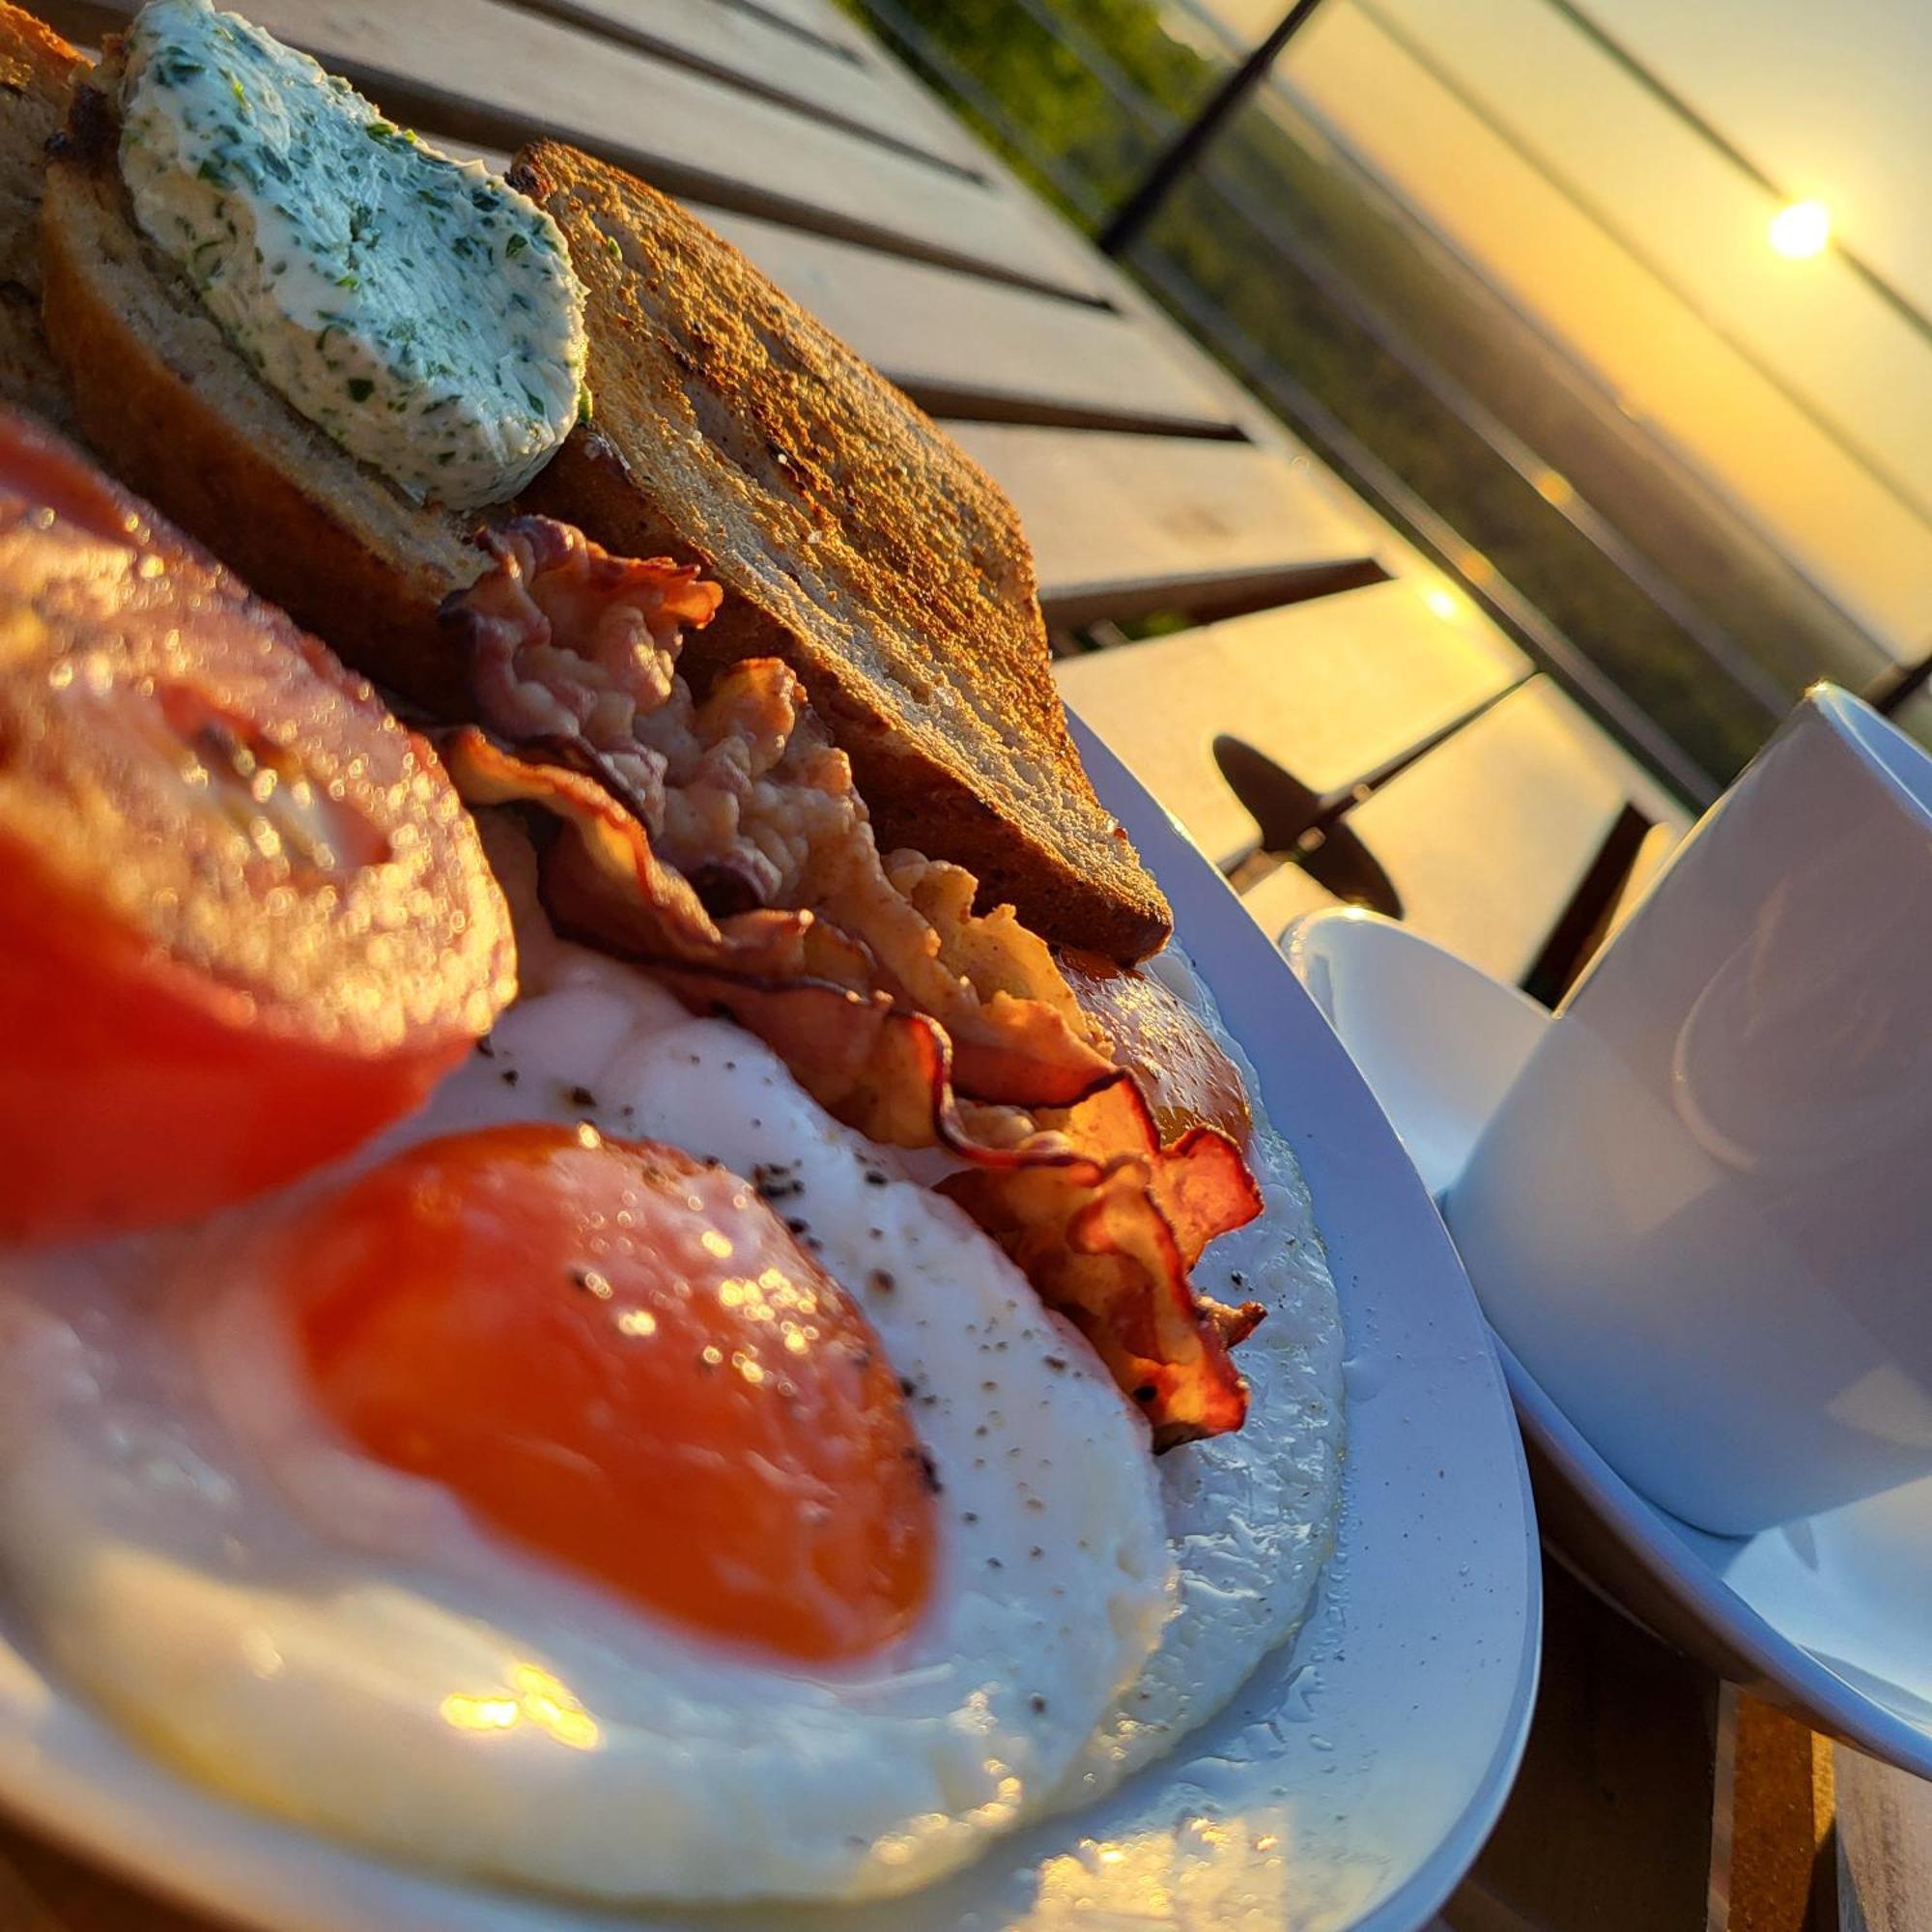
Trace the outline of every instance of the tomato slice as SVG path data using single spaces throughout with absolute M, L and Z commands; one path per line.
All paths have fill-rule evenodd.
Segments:
M 469 821 L 432 753 L 322 648 L 45 432 L 0 413 L 0 1237 L 39 1241 L 100 1235 L 187 1218 L 270 1187 L 343 1151 L 417 1103 L 515 990 L 508 918 Z

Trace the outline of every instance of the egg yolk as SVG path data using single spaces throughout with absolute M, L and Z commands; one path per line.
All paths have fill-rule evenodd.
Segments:
M 415 1147 L 306 1208 L 277 1234 L 274 1261 L 307 1383 L 327 1419 L 375 1460 L 444 1486 L 497 1530 L 693 1631 L 806 1662 L 857 1659 L 907 1632 L 927 1599 L 936 1563 L 933 1485 L 897 1380 L 864 1316 L 743 1180 L 658 1144 L 603 1140 L 590 1129 L 530 1124 L 460 1134 Z

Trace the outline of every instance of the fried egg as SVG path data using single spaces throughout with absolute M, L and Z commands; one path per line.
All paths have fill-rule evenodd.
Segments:
M 937 1878 L 1022 1821 L 1094 1799 L 1209 1718 L 1303 1618 L 1331 1543 L 1342 1456 L 1341 1325 L 1294 1160 L 1256 1108 L 1247 1152 L 1265 1198 L 1261 1218 L 1215 1243 L 1194 1273 L 1205 1292 L 1269 1311 L 1238 1356 L 1253 1395 L 1243 1431 L 1151 1458 L 1147 1429 L 1076 1332 L 1045 1310 L 998 1250 L 893 1155 L 829 1121 L 759 1042 L 724 1021 L 696 1018 L 634 971 L 555 939 L 533 911 L 525 852 L 492 849 L 519 914 L 522 999 L 422 1115 L 349 1164 L 199 1231 L 0 1262 L 0 1575 L 52 1664 L 153 1750 L 245 1804 L 410 1863 L 580 1896 L 701 1903 L 883 1898 Z M 679 1350 L 729 1383 L 741 1419 L 706 1441 L 710 1405 L 680 1379 L 574 1383 L 536 1331 L 486 1332 L 527 1277 L 547 1321 Z M 680 1414 L 681 1479 L 640 1498 L 621 1483 L 627 1415 Z M 617 1487 L 586 1495 L 550 1424 L 619 1396 L 615 1427 L 588 1444 Z M 683 1329 L 685 1303 L 625 1269 L 633 1246 L 669 1257 L 720 1326 Z M 1167 954 L 1158 972 L 1259 1090 L 1184 958 Z M 598 1232 L 595 1255 L 567 1257 L 541 1204 L 555 1193 Z M 771 1410 L 766 1377 L 793 1384 Z
M 815 1108 L 763 1046 L 725 1022 L 695 1018 L 626 968 L 564 948 L 526 964 L 526 996 L 420 1118 L 348 1166 L 189 1235 L 7 1259 L 0 1276 L 0 1568 L 46 1660 L 150 1747 L 241 1801 L 402 1861 L 584 1896 L 695 1901 L 882 1896 L 928 1881 L 1050 1800 L 1155 1646 L 1173 1606 L 1174 1571 L 1146 1429 L 1087 1350 L 962 1215 Z M 545 1431 L 555 1412 L 582 1417 L 633 1388 L 605 1353 L 564 1368 L 519 1311 L 533 1297 L 551 1323 L 617 1325 L 613 1347 L 675 1350 L 755 1414 L 726 1445 L 681 1422 L 687 1460 L 659 1494 L 600 1494 Z M 553 1193 L 596 1242 L 572 1264 L 541 1202 Z M 646 1386 L 654 1403 L 704 1407 L 675 1372 Z M 459 1244 L 456 1263 L 405 1231 L 426 1222 Z M 670 1282 L 639 1276 L 639 1252 L 674 1260 Z M 676 1144 L 693 1159 L 630 1151 L 632 1140 Z M 879 1518 L 927 1520 L 882 1545 Z

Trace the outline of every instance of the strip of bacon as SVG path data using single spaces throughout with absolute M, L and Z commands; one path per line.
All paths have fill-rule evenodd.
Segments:
M 1070 1111 L 1041 1118 L 1071 1149 L 1071 1157 L 977 1164 L 948 1179 L 940 1186 L 1003 1245 L 1045 1301 L 1079 1325 L 1120 1384 L 1149 1416 L 1157 1449 L 1240 1428 L 1248 1392 L 1228 1352 L 1264 1316 L 1258 1303 L 1231 1311 L 1193 1293 L 1187 1275 L 1208 1239 L 1254 1217 L 1263 1202 L 1237 1149 L 1216 1129 L 1197 1126 L 1163 1148 L 1137 1082 L 1124 1076 Z
M 1214 1128 L 1195 1127 L 1165 1147 L 1137 1082 L 1119 1068 L 1069 1106 L 994 1107 L 959 1101 L 952 1089 L 951 1041 L 938 1023 L 864 985 L 866 951 L 810 914 L 761 909 L 713 920 L 685 879 L 656 857 L 642 827 L 589 776 L 504 751 L 472 726 L 444 735 L 443 765 L 471 806 L 536 805 L 555 823 L 540 862 L 539 895 L 558 931 L 640 965 L 699 1011 L 724 1012 L 769 1043 L 806 1089 L 837 1118 L 888 1145 L 943 1148 L 964 1164 L 943 1186 L 1010 1254 L 1045 1301 L 1078 1324 L 1147 1415 L 1158 1448 L 1240 1427 L 1247 1391 L 1228 1352 L 1263 1316 L 1257 1304 L 1231 1311 L 1194 1293 L 1187 1274 L 1209 1239 L 1253 1218 L 1261 1199 L 1235 1144 Z
M 907 1147 L 998 1144 L 1014 1110 L 978 1106 L 968 1126 L 952 1091 L 952 1043 L 938 1023 L 870 985 L 874 965 L 867 949 L 810 913 L 760 908 L 713 920 L 687 880 L 658 858 L 642 826 L 586 773 L 504 751 L 472 725 L 444 734 L 439 747 L 446 767 L 470 806 L 527 804 L 542 807 L 557 826 L 539 866 L 539 895 L 551 923 L 562 935 L 644 967 L 698 1010 L 722 1009 L 771 1044 L 808 1092 L 838 1118 L 878 1141 Z M 1068 1084 L 1059 1064 L 1047 1060 L 1012 1068 L 1015 1084 L 1075 1101 L 1094 1083 Z
M 716 589 L 668 562 L 613 558 L 564 525 L 519 518 L 486 539 L 495 567 L 444 613 L 470 634 L 476 705 L 495 737 L 469 726 L 445 738 L 443 761 L 470 804 L 538 806 L 554 824 L 539 862 L 539 897 L 558 932 L 640 965 L 697 1010 L 724 1012 L 768 1042 L 821 1106 L 878 1142 L 946 1151 L 962 1164 L 945 1189 L 1010 1253 L 1044 1299 L 1079 1325 L 1148 1417 L 1159 1448 L 1240 1426 L 1247 1391 L 1228 1352 L 1262 1316 L 1257 1305 L 1229 1310 L 1194 1293 L 1187 1275 L 1208 1240 L 1256 1214 L 1261 1200 L 1233 1140 L 1198 1124 L 1166 1145 L 1137 1078 L 1118 1065 L 1046 947 L 1005 908 L 975 914 L 976 880 L 958 867 L 906 851 L 880 856 L 847 762 L 816 720 L 793 672 L 774 659 L 733 666 L 697 700 L 675 670 L 683 624 L 709 621 Z
M 856 982 L 940 1022 L 952 1042 L 959 1090 L 982 1101 L 1068 1104 L 1110 1075 L 1114 1065 L 1044 945 L 1003 908 L 973 914 L 976 881 L 958 868 L 904 852 L 882 858 L 847 761 L 810 710 L 797 677 L 778 660 L 749 660 L 727 669 L 698 700 L 677 671 L 682 624 L 709 622 L 718 591 L 668 561 L 615 558 L 567 525 L 520 517 L 485 537 L 494 567 L 445 606 L 444 622 L 469 636 L 478 717 L 501 740 L 595 778 L 643 827 L 658 860 L 681 875 L 714 916 L 765 907 L 815 912 L 868 952 L 871 966 Z

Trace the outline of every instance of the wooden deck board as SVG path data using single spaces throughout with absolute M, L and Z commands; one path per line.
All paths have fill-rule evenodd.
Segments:
M 720 0 L 720 4 L 730 6 L 742 12 L 786 23 L 802 34 L 835 44 L 854 44 L 867 41 L 863 29 L 847 14 L 829 0 Z
M 906 151 L 985 180 L 987 156 L 957 121 L 895 83 L 897 78 L 857 45 L 835 46 L 727 0 L 515 0 L 515 4 L 623 44 L 724 78 Z
M 1257 821 L 1225 781 L 1210 749 L 1217 734 L 1237 736 L 1318 793 L 1342 787 L 1406 753 L 1528 676 L 1528 661 L 1465 604 L 1434 608 L 1431 584 L 1398 580 L 1142 643 L 1062 661 L 1056 674 L 1063 696 L 1130 767 L 1216 864 L 1226 868 L 1257 846 Z
M 1932 1785 L 1839 1746 L 1834 1751 L 1838 1859 L 1839 1925 L 1844 1932 L 1921 1932 L 1932 1923 Z
M 1163 431 L 1193 436 L 1239 437 L 1225 392 L 1142 328 L 1118 315 L 808 234 L 757 217 L 698 206 L 694 212 L 741 248 L 765 272 L 930 412 L 972 419 Z
M 1051 621 L 1065 627 L 1170 610 L 1207 619 L 1374 581 L 1384 574 L 1374 559 L 1379 531 L 1346 510 L 1334 486 L 1317 475 L 1308 462 L 1249 444 L 980 423 L 950 424 L 959 441 L 1013 497 L 1036 550 L 1043 603 Z
M 250 0 L 250 17 L 344 74 L 398 121 L 490 147 L 512 148 L 543 132 L 592 150 L 673 193 L 1090 302 L 1107 302 L 1112 273 L 1072 232 L 1003 183 L 990 185 L 893 151 L 742 90 L 499 0 L 414 0 L 393 8 L 381 0 Z M 136 0 L 50 0 L 44 12 L 62 29 L 87 38 L 132 15 Z

